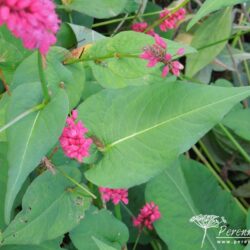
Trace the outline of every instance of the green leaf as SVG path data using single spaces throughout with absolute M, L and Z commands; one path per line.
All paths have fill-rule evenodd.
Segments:
M 194 17 L 192 19 L 189 23 L 187 27 L 187 31 L 188 30 L 196 23 L 202 18 L 212 12 L 226 7 L 235 5 L 240 3 L 249 2 L 249 0 L 228 0 L 224 1 L 216 0 L 206 0 L 205 2 Z
M 84 218 L 84 211 L 90 206 L 90 199 L 78 195 L 76 187 L 72 186 L 72 183 L 58 171 L 54 176 L 51 172 L 47 171 L 35 179 L 23 197 L 22 206 L 22 210 L 9 225 L 3 233 L 3 245 L 16 244 L 39 244 L 45 241 L 54 239 L 73 229 Z M 70 166 L 59 167 L 79 183 L 81 180 L 81 174 L 79 170 Z
M 4 126 L 6 122 L 5 119 L 6 115 L 6 111 L 10 97 L 7 93 L 5 93 L 0 100 L 0 128 Z M 4 131 L 0 133 L 0 141 L 6 141 L 6 131 Z
M 63 129 L 68 112 L 68 99 L 65 91 L 61 89 L 43 109 L 32 113 L 16 123 L 7 130 L 8 144 L 8 153 L 9 175 L 5 206 L 5 219 L 7 224 L 10 220 L 11 209 L 16 196 L 29 173 L 32 172 L 41 160 L 57 141 Z M 30 83 L 28 84 L 24 84 L 15 89 L 12 95 L 9 105 L 7 115 L 7 122 L 11 121 L 16 117 L 31 108 L 42 102 L 41 90 L 39 85 L 36 83 Z
M 221 11 L 212 15 L 201 25 L 199 27 L 195 33 L 191 44 L 194 48 L 198 49 L 198 53 L 187 56 L 186 73 L 187 77 L 192 77 L 200 70 L 208 64 L 212 62 L 219 53 L 220 53 L 227 43 L 227 41 L 223 41 L 219 43 L 215 44 L 214 43 L 218 42 L 224 39 L 226 39 L 230 36 L 232 24 L 232 20 L 231 9 L 226 9 L 225 11 Z M 203 47 L 207 47 L 203 49 Z
M 7 151 L 7 143 L 3 142 L 0 142 L 0 182 L 0 231 L 5 227 L 4 216 L 4 204 L 6 189 L 7 185 L 8 173 L 8 165 L 6 157 Z
M 66 6 L 68 7 L 79 12 L 84 13 L 90 16 L 92 16 L 98 18 L 106 18 L 115 16 L 122 12 L 124 8 L 126 5 L 127 0 L 101 0 L 103 1 L 95 0 L 90 0 L 92 1 L 86 0 L 74 0 L 69 4 Z
M 92 209 L 86 213 L 85 219 L 80 222 L 79 226 L 75 228 L 71 233 L 70 231 L 70 237 L 73 243 L 78 250 L 84 250 L 89 249 L 94 250 L 98 250 L 100 249 L 96 244 L 95 238 L 100 241 L 109 246 L 109 248 L 113 247 L 115 249 L 121 249 L 123 245 L 127 242 L 128 238 L 128 229 L 123 223 L 112 216 L 111 212 L 103 209 L 99 211 Z
M 205 166 L 192 160 L 188 160 L 183 157 L 180 161 L 165 170 L 162 174 L 155 178 L 147 184 L 146 193 L 146 198 L 148 202 L 153 201 L 158 205 L 161 213 L 161 218 L 154 223 L 155 228 L 160 237 L 168 246 L 170 250 L 189 249 L 200 249 L 203 235 L 204 233 L 203 228 L 198 227 L 196 224 L 189 221 L 192 217 L 200 214 L 207 215 L 211 215 L 224 216 L 231 228 L 236 229 L 245 229 L 245 214 L 240 210 L 231 194 L 221 188 L 218 184 L 216 179 L 211 172 L 207 170 Z M 213 249 L 218 250 L 230 249 L 242 249 L 242 246 L 236 245 L 232 248 L 232 244 L 217 244 L 217 238 L 220 228 L 208 228 L 203 248 L 201 249 L 209 250 Z M 176 240 L 176 235 L 181 236 L 180 240 Z
M 231 129 L 236 134 L 242 138 L 246 140 L 250 140 L 250 135 L 249 131 L 250 123 L 250 109 L 238 109 L 231 112 L 223 119 L 222 123 L 227 127 Z
M 58 240 L 55 240 L 51 241 L 45 242 L 39 245 L 13 245 L 5 246 L 1 247 L 1 250 L 62 250 L 61 246 L 60 248 L 60 242 Z
M 194 144 L 217 123 L 221 120 L 226 113 L 238 102 L 246 97 L 250 94 L 249 88 L 228 88 L 205 86 L 183 82 L 169 82 L 162 80 L 161 83 L 156 83 L 148 86 L 140 87 L 133 87 L 117 90 L 104 90 L 86 100 L 83 104 L 79 106 L 79 117 L 94 135 L 102 141 L 103 145 L 105 145 L 103 157 L 95 166 L 86 172 L 86 177 L 92 182 L 100 186 L 105 186 L 117 188 L 124 187 L 130 187 L 145 182 L 160 172 L 172 161 L 176 159 L 178 155 L 186 151 Z

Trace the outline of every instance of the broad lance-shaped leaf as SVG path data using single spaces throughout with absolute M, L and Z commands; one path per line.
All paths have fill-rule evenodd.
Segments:
M 23 244 L 39 244 L 45 241 L 55 239 L 76 227 L 84 217 L 84 213 L 90 204 L 90 198 L 81 196 L 78 194 L 79 190 L 64 176 L 59 172 L 58 170 L 54 176 L 51 172 L 47 171 L 35 179 L 29 187 L 23 198 L 22 205 L 22 210 L 9 225 L 3 233 L 2 245 Z M 70 166 L 60 166 L 61 169 L 78 182 L 80 182 L 82 176 L 79 170 Z
M 228 228 L 235 229 L 245 229 L 245 222 L 246 216 L 236 203 L 234 198 L 228 191 L 222 190 L 216 179 L 208 169 L 204 165 L 192 160 L 188 160 L 183 157 L 180 161 L 166 169 L 166 170 L 147 184 L 145 195 L 148 202 L 153 201 L 158 205 L 161 213 L 161 219 L 155 222 L 154 226 L 161 239 L 166 243 L 171 250 L 190 249 L 200 249 L 205 229 L 190 221 L 193 216 L 204 215 L 214 215 L 219 217 L 219 221 L 223 215 L 228 224 Z M 231 241 L 231 244 L 223 244 L 218 242 L 217 236 L 226 236 L 225 231 L 219 235 L 220 230 L 224 223 L 222 223 L 216 228 L 208 228 L 202 249 L 207 250 L 238 250 L 244 248 L 239 244 L 233 244 L 235 239 L 226 239 Z
M 186 76 L 193 77 L 196 73 L 214 60 L 216 56 L 220 53 L 227 43 L 227 40 L 225 41 L 230 35 L 232 26 L 232 20 L 231 9 L 226 9 L 225 11 L 221 11 L 212 15 L 206 20 L 201 24 L 195 32 L 191 44 L 194 48 L 199 49 L 197 53 L 187 56 L 186 71 Z
M 99 186 L 106 186 L 115 188 L 122 187 L 130 187 L 145 182 L 163 170 L 169 163 L 177 158 L 177 156 L 186 151 L 223 118 L 223 117 L 236 103 L 250 95 L 250 88 L 229 88 L 205 86 L 183 82 L 162 82 L 142 87 L 130 87 L 125 89 L 115 90 L 104 90 L 86 100 L 79 108 L 79 117 L 89 129 L 105 146 L 104 150 L 103 157 L 95 166 L 86 172 L 86 177 L 91 181 Z
M 7 130 L 8 143 L 8 153 L 9 173 L 7 190 L 5 204 L 5 217 L 6 223 L 9 223 L 11 211 L 15 198 L 26 178 L 35 168 L 41 160 L 57 141 L 62 131 L 68 112 L 68 98 L 63 89 L 61 89 L 42 110 L 37 111 L 30 114 L 23 119 L 19 121 Z M 24 84 L 17 88 L 15 90 L 12 95 L 7 114 L 7 122 L 12 120 L 19 115 L 24 112 L 42 102 L 41 89 L 37 83 L 30 83 L 28 84 Z
M 91 249 L 92 250 L 116 250 L 121 249 L 126 243 L 128 239 L 129 235 L 128 229 L 125 224 L 115 218 L 110 211 L 103 209 L 99 211 L 95 209 L 90 209 L 86 214 L 85 218 L 81 221 L 79 225 L 70 232 L 70 237 L 75 247 L 79 250 Z
M 249 2 L 249 0 L 225 0 L 227 1 L 219 0 L 206 0 L 197 13 L 188 24 L 187 29 L 188 30 L 196 23 L 202 18 L 212 12 L 226 7 L 235 5 L 240 3 Z

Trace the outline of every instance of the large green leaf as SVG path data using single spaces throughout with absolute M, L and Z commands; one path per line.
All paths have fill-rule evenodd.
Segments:
M 44 242 L 44 243 L 37 245 L 9 245 L 1 247 L 1 250 L 62 250 L 62 248 L 60 246 L 60 241 L 58 240 L 54 240 L 52 241 Z
M 199 27 L 195 33 L 191 44 L 194 48 L 199 49 L 198 53 L 187 56 L 186 71 L 186 75 L 190 77 L 194 76 L 201 69 L 214 60 L 216 56 L 220 53 L 225 46 L 228 41 L 223 41 L 219 43 L 215 44 L 214 43 L 218 42 L 224 39 L 226 39 L 230 36 L 232 24 L 232 20 L 231 9 L 226 9 L 225 11 L 221 11 L 212 15 L 201 25 Z M 207 46 L 210 46 L 203 49 L 200 49 Z
M 70 238 L 72 239 L 73 243 L 77 248 L 79 250 L 91 249 L 92 250 L 100 250 L 98 243 L 102 242 L 108 245 L 112 250 L 111 246 L 115 249 L 121 249 L 123 245 L 127 242 L 128 238 L 128 230 L 126 226 L 120 221 L 113 217 L 111 213 L 107 210 L 103 210 L 97 211 L 92 209 L 86 213 L 85 219 L 80 222 L 79 226 L 74 229 L 70 234 Z M 98 242 L 96 245 L 96 240 L 100 240 Z
M 216 178 L 202 165 L 195 161 L 182 158 L 180 163 L 174 164 L 160 175 L 147 184 L 146 193 L 146 197 L 147 201 L 154 201 L 159 207 L 161 213 L 161 217 L 154 225 L 159 235 L 169 247 L 170 250 L 189 249 L 200 249 L 201 244 L 204 231 L 194 223 L 189 221 L 192 217 L 200 214 L 207 215 L 215 215 L 225 217 L 230 227 L 234 229 L 244 229 L 246 216 L 238 206 L 230 193 L 221 189 L 217 182 Z M 216 238 L 219 232 L 220 228 L 208 228 L 206 238 L 202 249 L 209 250 L 214 249 L 223 250 L 242 249 L 242 246 L 229 244 L 218 244 Z
M 3 233 L 3 245 L 14 244 L 39 244 L 44 241 L 54 239 L 74 228 L 84 218 L 84 212 L 88 207 L 90 203 L 90 198 L 84 198 L 80 196 L 72 183 L 59 172 L 54 175 L 51 172 L 47 171 L 35 179 L 23 197 L 22 206 L 22 210 L 9 225 Z M 79 182 L 81 181 L 81 174 L 79 170 L 70 166 L 59 167 L 72 178 Z
M 189 29 L 202 18 L 212 12 L 220 9 L 223 8 L 237 4 L 247 2 L 249 2 L 249 0 L 225 0 L 227 1 L 219 0 L 206 0 L 197 13 L 188 24 L 187 29 Z
M 7 151 L 7 143 L 3 142 L 0 142 L 0 230 L 4 228 L 5 227 L 4 218 L 4 203 L 6 190 L 8 175 L 7 176 L 8 170 L 8 165 L 6 157 Z
M 8 152 L 9 174 L 8 183 L 5 206 L 5 218 L 7 224 L 10 220 L 11 209 L 16 196 L 22 185 L 30 172 L 34 170 L 41 160 L 57 141 L 63 129 L 68 112 L 68 99 L 65 92 L 62 88 L 52 99 L 43 109 L 32 113 L 16 123 L 7 130 L 8 143 Z M 27 84 L 24 84 L 15 89 L 12 95 L 9 105 L 7 115 L 7 122 L 12 120 L 19 115 L 40 103 L 41 103 L 42 99 L 40 86 L 36 83 L 31 83 Z
M 101 0 L 103 1 L 95 0 L 90 0 L 92 1 L 86 0 L 74 0 L 69 2 L 72 2 L 66 6 L 68 7 L 79 12 L 84 13 L 90 16 L 92 16 L 98 18 L 106 18 L 115 16 L 122 12 L 126 4 L 127 0 Z
M 164 82 L 142 87 L 133 87 L 117 90 L 104 90 L 86 100 L 83 104 L 79 106 L 79 116 L 84 122 L 91 132 L 100 139 L 105 146 L 104 150 L 103 157 L 95 166 L 86 172 L 86 177 L 91 181 L 100 186 L 119 187 L 130 187 L 145 182 L 161 171 L 180 154 L 187 150 L 200 138 L 222 119 L 225 114 L 238 102 L 246 97 L 250 94 L 249 88 L 228 88 L 205 86 L 183 82 Z

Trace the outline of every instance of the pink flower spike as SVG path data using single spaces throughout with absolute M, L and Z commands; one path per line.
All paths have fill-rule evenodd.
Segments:
M 156 44 L 158 44 L 161 48 L 166 49 L 167 46 L 164 40 L 157 34 L 154 35 L 156 36 L 154 36 Z
M 14 36 L 21 39 L 25 48 L 31 50 L 35 49 L 39 49 L 40 53 L 46 55 L 50 47 L 51 46 L 56 43 L 56 33 L 59 29 L 60 21 L 55 11 L 55 5 L 52 0 L 0 0 L 0 21 L 1 25 L 6 24 L 7 28 L 11 31 Z
M 82 122 L 80 121 L 76 122 L 76 121 L 78 114 L 76 110 L 72 110 L 72 116 L 67 118 L 66 122 L 67 124 L 65 128 L 63 130 L 62 134 L 59 139 L 62 149 L 65 155 L 70 158 L 75 159 L 79 162 L 82 163 L 84 158 L 89 156 L 89 150 L 92 143 L 92 139 L 88 138 L 85 138 L 85 134 L 88 130 L 84 126 Z
M 177 51 L 177 55 L 181 56 L 184 55 L 185 51 L 185 49 L 183 48 L 179 48 Z
M 139 230 L 143 230 L 144 227 L 149 228 L 147 229 L 152 230 L 153 228 L 153 224 L 156 220 L 160 219 L 161 215 L 158 206 L 153 202 L 149 202 L 151 203 L 146 203 L 146 205 L 142 208 L 141 209 L 139 215 L 135 218 L 133 218 L 133 224 L 134 226 L 139 228 Z
M 114 189 L 102 187 L 99 187 L 99 191 L 101 195 L 103 201 L 108 202 L 108 201 L 112 201 L 115 206 L 121 202 L 125 203 L 123 204 L 128 204 L 128 190 L 126 189 Z

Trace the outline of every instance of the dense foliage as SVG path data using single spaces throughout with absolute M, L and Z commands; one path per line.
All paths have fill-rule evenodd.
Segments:
M 0 0 L 0 250 L 79 250 L 152 249 L 157 250 L 240 249 L 249 250 L 250 220 L 248 213 L 250 193 L 250 111 L 249 107 L 250 83 L 248 32 L 250 28 L 249 0 L 92 0 Z

